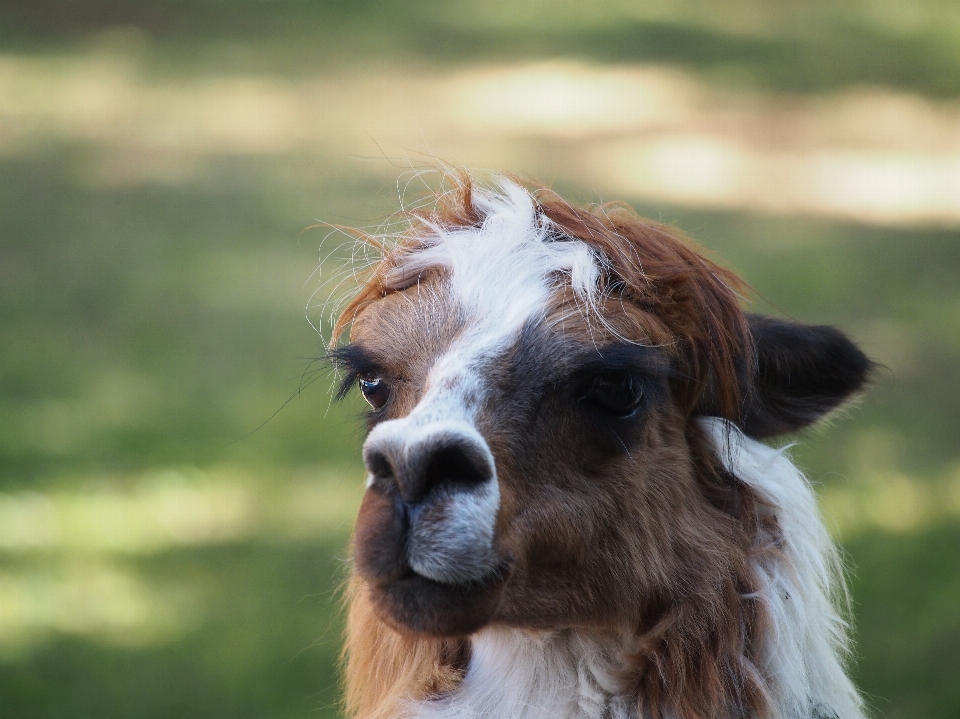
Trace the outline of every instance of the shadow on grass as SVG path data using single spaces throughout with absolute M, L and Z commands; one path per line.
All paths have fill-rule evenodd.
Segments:
M 768 21 L 762 32 L 748 34 L 723 20 L 723 11 L 712 2 L 701 16 L 669 15 L 664 19 L 639 19 L 615 6 L 580 12 L 561 3 L 554 17 L 549 12 L 521 23 L 503 8 L 481 17 L 473 6 L 427 0 L 412 3 L 392 0 L 356 3 L 341 0 L 270 2 L 239 0 L 226 5 L 216 0 L 138 3 L 125 0 L 96 0 L 80 4 L 65 0 L 11 1 L 0 12 L 0 47 L 17 50 L 60 49 L 107 30 L 136 28 L 154 43 L 155 59 L 167 66 L 202 64 L 207 71 L 220 65 L 224 58 L 203 50 L 205 42 L 219 46 L 222 55 L 250 69 L 269 69 L 296 74 L 318 65 L 354 60 L 410 58 L 454 65 L 472 62 L 577 57 L 602 62 L 673 63 L 720 77 L 729 82 L 782 91 L 821 92 L 859 84 L 884 85 L 946 98 L 960 93 L 960 58 L 951 17 L 912 32 L 886 31 L 861 18 L 851 2 L 768 5 L 763 13 Z M 224 43 L 243 48 L 223 53 Z
M 75 718 L 80 719 L 142 719 L 328 717 L 336 716 L 338 696 L 336 668 L 341 628 L 338 599 L 345 539 L 307 546 L 272 546 L 257 544 L 173 552 L 127 563 L 126 570 L 156 581 L 172 580 L 200 590 L 203 600 L 200 625 L 157 646 L 125 647 L 63 635 L 49 637 L 18 656 L 0 659 L 0 700 L 3 716 L 21 719 Z

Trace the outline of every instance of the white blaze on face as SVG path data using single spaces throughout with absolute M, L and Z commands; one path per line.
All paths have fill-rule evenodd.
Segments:
M 445 583 L 460 583 L 483 578 L 495 569 L 496 559 L 492 544 L 500 498 L 494 461 L 487 444 L 475 428 L 486 390 L 485 373 L 516 340 L 522 327 L 543 318 L 552 294 L 568 283 L 587 312 L 596 305 L 600 267 L 596 253 L 582 241 L 557 237 L 548 220 L 538 215 L 530 194 L 512 182 L 503 181 L 500 195 L 475 191 L 475 206 L 484 220 L 480 227 L 448 231 L 433 226 L 422 248 L 409 258 L 411 267 L 442 266 L 447 269 L 453 297 L 464 319 L 464 331 L 430 369 L 422 399 L 408 416 L 380 424 L 370 433 L 364 452 L 390 444 L 394 451 L 415 452 L 433 443 L 438 435 L 458 438 L 489 460 L 490 478 L 468 488 L 441 489 L 430 501 L 411 509 L 407 554 L 412 568 L 423 576 Z

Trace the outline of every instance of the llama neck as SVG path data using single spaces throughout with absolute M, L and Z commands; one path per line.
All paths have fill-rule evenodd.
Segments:
M 577 630 L 542 632 L 505 628 L 488 628 L 473 636 L 471 659 L 461 687 L 455 692 L 441 699 L 417 702 L 409 716 L 425 719 L 477 719 L 489 717 L 501 717 L 513 719 L 634 719 L 636 702 L 618 694 L 617 672 L 621 647 L 616 639 Z

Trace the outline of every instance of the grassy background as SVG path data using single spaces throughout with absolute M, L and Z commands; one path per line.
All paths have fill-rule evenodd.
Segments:
M 220 154 L 183 182 L 108 182 L 94 172 L 108 152 L 95 143 L 42 134 L 40 141 L 5 149 L 0 131 L 0 524 L 0 646 L 0 717 L 334 717 L 340 619 L 336 598 L 351 509 L 359 488 L 357 406 L 329 407 L 329 382 L 314 363 L 323 343 L 303 319 L 322 233 L 301 231 L 317 219 L 360 226 L 378 221 L 396 207 L 384 172 L 336 153 Z M 868 82 L 936 99 L 960 96 L 960 6 L 950 2 L 730 2 L 684 3 L 411 2 L 123 1 L 6 1 L 0 9 L 0 55 L 69 63 L 106 38 L 135 38 L 143 78 L 177 79 L 220 73 L 294 79 L 370 65 L 425 67 L 563 57 L 602 63 L 658 63 L 685 68 L 716 87 L 817 96 Z M 739 270 L 772 307 L 803 320 L 838 323 L 889 364 L 867 399 L 827 431 L 810 432 L 795 451 L 836 515 L 851 563 L 858 640 L 856 676 L 879 716 L 960 718 L 960 523 L 951 509 L 902 525 L 856 519 L 894 501 L 950 507 L 960 479 L 960 230 L 954 227 L 888 228 L 815 219 L 645 204 L 642 198 L 626 198 L 647 213 L 678 224 Z M 212 524 L 178 525 L 176 502 L 161 542 L 142 533 L 154 516 L 148 497 L 210 497 Z M 115 539 L 123 512 L 135 514 L 129 541 Z M 560 177 L 557 187 L 590 198 L 574 177 Z M 302 498 L 337 507 L 319 515 Z M 58 532 L 36 529 L 54 515 Z

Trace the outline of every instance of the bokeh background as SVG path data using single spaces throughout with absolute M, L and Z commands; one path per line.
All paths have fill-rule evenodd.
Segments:
M 0 718 L 332 717 L 337 715 L 338 587 L 344 577 L 345 547 L 362 484 L 356 400 L 331 407 L 330 378 L 319 363 L 336 281 L 355 248 L 319 222 L 375 228 L 434 179 L 418 173 L 436 160 L 531 175 L 582 201 L 626 199 L 641 211 L 685 230 L 743 274 L 762 296 L 753 309 L 841 326 L 885 366 L 868 396 L 828 428 L 803 434 L 794 454 L 817 484 L 830 525 L 848 553 L 856 618 L 857 677 L 878 717 L 960 718 L 960 5 L 953 0 L 662 0 L 658 1 L 412 0 L 3 0 L 0 4 Z

